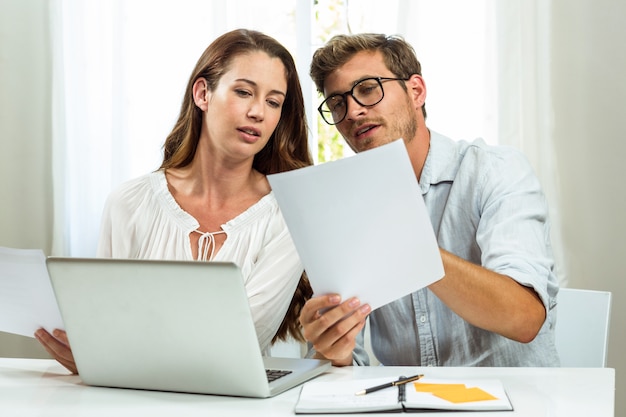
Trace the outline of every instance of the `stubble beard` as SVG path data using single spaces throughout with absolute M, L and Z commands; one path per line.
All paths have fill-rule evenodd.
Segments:
M 396 126 L 390 126 L 390 123 L 383 119 L 381 120 L 371 120 L 375 123 L 387 129 L 389 133 L 386 138 L 379 140 L 375 137 L 371 137 L 360 141 L 358 150 L 350 141 L 346 141 L 352 150 L 357 153 L 390 143 L 398 139 L 403 139 L 406 143 L 410 143 L 416 136 L 418 125 L 417 118 L 412 109 L 413 104 L 407 96 L 407 102 L 404 108 L 404 113 L 403 117 L 399 118 Z

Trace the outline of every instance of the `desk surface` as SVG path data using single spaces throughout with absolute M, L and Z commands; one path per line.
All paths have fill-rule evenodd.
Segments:
M 37 359 L 14 359 L 0 358 L 0 416 L 119 416 L 205 416 L 209 415 L 230 416 L 292 416 L 300 388 L 293 389 L 271 399 L 255 399 L 94 387 L 85 386 L 77 375 L 69 375 L 56 361 Z M 515 410 L 511 412 L 471 412 L 472 416 L 505 417 L 543 417 L 575 417 L 579 416 L 614 417 L 615 371 L 610 368 L 447 368 L 385 367 L 379 366 L 335 368 L 318 378 L 329 380 L 356 379 L 423 373 L 433 377 L 448 378 L 498 378 L 503 382 Z M 458 413 L 436 412 L 437 417 L 452 416 L 459 417 Z M 373 417 L 380 414 L 366 414 Z

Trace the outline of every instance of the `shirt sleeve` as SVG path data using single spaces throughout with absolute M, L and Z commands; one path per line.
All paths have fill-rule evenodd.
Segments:
M 547 204 L 539 182 L 526 158 L 520 153 L 512 151 L 501 156 L 486 161 L 487 166 L 480 181 L 482 188 L 478 208 L 481 212 L 476 237 L 477 242 L 481 250 L 481 262 L 486 268 L 511 277 L 522 285 L 532 287 L 541 298 L 547 309 L 551 308 L 553 301 L 549 294 L 556 294 L 556 290 L 550 287 L 557 286 L 550 238 L 550 226 Z
M 260 346 L 264 352 L 270 347 L 271 341 L 278 330 L 287 311 L 303 271 L 301 262 L 282 216 L 272 225 L 273 231 L 266 234 L 270 236 L 260 251 L 245 282 L 247 292 Z
M 131 207 L 133 200 L 127 194 L 126 190 L 122 188 L 111 193 L 107 199 L 104 207 L 101 222 L 99 239 L 97 253 L 97 257 L 136 258 L 141 258 L 137 247 L 133 243 L 137 234 L 134 221 L 138 216 L 136 212 L 139 207 Z
M 106 201 L 103 212 L 101 220 L 100 231 L 99 239 L 97 249 L 97 257 L 112 258 L 112 226 L 110 210 L 111 210 L 111 197 L 109 196 Z

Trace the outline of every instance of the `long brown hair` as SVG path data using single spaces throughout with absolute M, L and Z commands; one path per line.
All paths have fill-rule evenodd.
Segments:
M 312 297 L 313 291 L 311 287 L 305 270 L 302 275 L 291 301 L 287 312 L 276 334 L 272 340 L 272 344 L 278 340 L 287 340 L 289 336 L 300 342 L 306 342 L 306 341 L 302 334 L 299 319 L 300 312 L 306 301 Z
M 193 86 L 197 79 L 204 78 L 210 91 L 214 91 L 222 75 L 227 72 L 233 59 L 242 54 L 255 51 L 261 51 L 280 59 L 284 65 L 287 82 L 287 92 L 278 125 L 264 148 L 254 157 L 253 168 L 266 175 L 295 169 L 314 164 L 308 148 L 308 129 L 306 121 L 304 101 L 301 86 L 293 58 L 287 49 L 273 38 L 257 31 L 242 29 L 238 29 L 226 33 L 217 38 L 208 46 L 199 59 L 189 79 L 178 119 L 172 131 L 168 136 L 163 146 L 164 156 L 160 169 L 177 168 L 185 167 L 192 162 L 199 142 L 203 113 L 195 104 L 193 98 Z M 313 293 L 305 273 L 303 273 L 282 323 L 272 341 L 287 339 L 290 335 L 297 340 L 304 341 L 298 319 L 302 306 Z

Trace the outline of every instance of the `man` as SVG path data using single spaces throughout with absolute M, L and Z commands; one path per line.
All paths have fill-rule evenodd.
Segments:
M 325 99 L 319 110 L 326 122 L 335 126 L 353 150 L 359 152 L 403 138 L 437 238 L 445 271 L 442 279 L 423 289 L 373 311 L 355 297 L 345 300 L 334 294 L 318 296 L 309 300 L 300 315 L 304 336 L 312 344 L 315 357 L 331 359 L 335 366 L 370 363 L 363 348 L 362 330 L 369 314 L 372 348 L 378 359 L 386 365 L 455 366 L 558 366 L 559 362 L 554 343 L 555 306 L 558 287 L 553 268 L 546 203 L 538 181 L 526 159 L 511 148 L 487 146 L 481 139 L 474 142 L 456 142 L 428 129 L 425 123 L 426 86 L 413 48 L 401 38 L 374 34 L 336 36 L 314 54 L 310 74 Z

